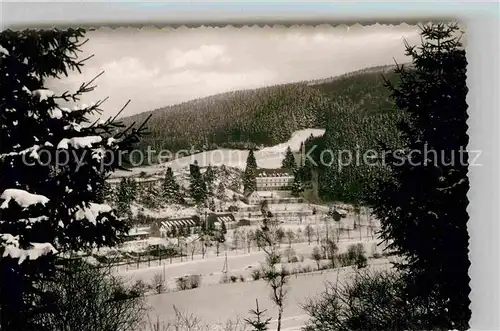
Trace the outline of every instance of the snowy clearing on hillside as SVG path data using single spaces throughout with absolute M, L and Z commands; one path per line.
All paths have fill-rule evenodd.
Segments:
M 291 137 L 287 142 L 270 147 L 263 148 L 258 152 L 267 153 L 284 153 L 289 146 L 293 152 L 298 152 L 300 149 L 301 143 L 305 142 L 311 135 L 314 137 L 320 137 L 324 135 L 325 131 L 324 129 L 305 129 L 303 130 L 299 130 L 294 132 Z
M 152 175 L 162 173 L 166 168 L 171 167 L 173 171 L 180 171 L 185 169 L 189 169 L 189 165 L 197 161 L 200 167 L 207 167 L 208 165 L 219 166 L 223 165 L 244 170 L 246 166 L 246 161 L 248 154 L 248 150 L 224 149 L 216 149 L 218 150 L 206 151 L 188 156 L 178 158 L 168 162 L 157 165 L 138 167 L 133 168 L 129 171 L 117 171 L 110 177 L 123 177 L 136 176 L 142 172 L 148 175 Z M 281 167 L 281 163 L 285 155 L 285 152 L 288 146 L 295 152 L 299 151 L 301 143 L 311 136 L 318 137 L 324 135 L 325 129 L 305 129 L 296 131 L 292 134 L 291 138 L 286 142 L 259 150 L 254 153 L 258 167 L 270 169 Z

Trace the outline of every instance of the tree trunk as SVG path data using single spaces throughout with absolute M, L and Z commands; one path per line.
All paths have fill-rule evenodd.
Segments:
M 281 306 L 278 312 L 277 327 L 276 331 L 281 331 L 281 327 L 282 313 L 282 309 Z
M 16 266 L 5 258 L 0 258 L 1 269 L 0 278 L 0 306 L 1 328 L 7 330 L 24 330 L 23 321 L 25 318 L 23 315 L 23 295 L 22 274 L 18 274 L 13 270 Z

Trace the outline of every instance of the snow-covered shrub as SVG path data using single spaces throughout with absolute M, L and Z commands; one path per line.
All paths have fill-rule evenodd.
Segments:
M 190 275 L 189 278 L 189 285 L 191 289 L 198 288 L 201 284 L 201 275 Z
M 347 252 L 347 257 L 350 261 L 351 264 L 355 264 L 357 268 L 362 268 L 366 266 L 367 264 L 367 256 L 366 258 L 365 253 L 364 246 L 361 244 L 355 244 L 349 246 Z
M 253 280 L 257 280 L 261 279 L 262 275 L 262 271 L 259 269 L 254 269 L 251 273 L 251 278 L 252 276 Z
M 178 277 L 176 280 L 176 285 L 178 290 L 180 291 L 187 290 L 188 288 L 188 280 L 186 276 L 182 277 Z
M 221 278 L 220 283 L 221 284 L 225 284 L 229 283 L 229 278 L 227 274 L 225 272 Z
M 356 261 L 356 267 L 359 269 L 363 268 L 367 266 L 367 257 L 364 255 L 359 255 Z
M 300 273 L 307 273 L 312 272 L 312 270 L 311 266 L 307 265 L 305 266 L 303 266 L 300 271 L 302 272 Z
M 132 296 L 137 297 L 143 295 L 150 289 L 150 285 L 146 284 L 144 281 L 139 279 L 139 280 L 136 281 L 132 287 L 131 286 L 130 292 Z

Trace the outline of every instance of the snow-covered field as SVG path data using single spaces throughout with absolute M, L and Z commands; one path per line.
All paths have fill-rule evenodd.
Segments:
M 213 324 L 249 317 L 248 310 L 255 308 L 255 299 L 259 300 L 260 309 L 268 309 L 267 316 L 272 318 L 271 331 L 275 327 L 276 310 L 269 298 L 269 288 L 263 280 L 252 280 L 251 272 L 259 267 L 265 259 L 264 253 L 253 247 L 249 254 L 244 247 L 238 250 L 221 251 L 218 257 L 213 250 L 203 258 L 199 253 L 180 262 L 178 259 L 173 261 L 165 260 L 159 265 L 159 261 L 153 261 L 150 265 L 143 263 L 139 265 L 139 269 L 134 265 L 121 265 L 115 270 L 129 282 L 143 281 L 151 285 L 155 275 L 161 274 L 166 281 L 167 292 L 162 294 L 153 294 L 148 296 L 148 303 L 152 309 L 149 316 L 150 320 L 173 321 L 175 317 L 174 306 L 182 312 L 195 315 L 207 323 Z M 283 331 L 291 331 L 300 330 L 307 318 L 300 305 L 309 298 L 324 290 L 326 281 L 347 280 L 353 271 L 352 267 L 347 267 L 292 275 L 288 284 L 289 293 L 283 318 Z M 313 271 L 317 269 L 316 262 L 311 259 L 312 248 L 319 246 L 313 240 L 310 245 L 306 242 L 292 243 L 294 256 L 299 257 L 301 261 L 293 263 L 283 263 L 290 271 L 302 269 L 308 265 Z M 347 238 L 345 233 L 337 243 L 339 253 L 346 252 L 350 245 L 361 243 L 364 247 L 367 256 L 371 257 L 375 253 L 382 253 L 383 246 L 379 246 L 379 240 L 368 237 Z M 175 279 L 187 275 L 201 275 L 201 286 L 196 289 L 177 291 Z M 387 258 L 369 260 L 370 268 L 389 268 L 390 264 Z M 227 253 L 227 276 L 236 276 L 238 279 L 236 283 L 221 284 L 225 262 Z M 289 245 L 284 242 L 281 246 L 282 255 L 285 256 Z M 326 264 L 328 261 L 322 260 L 320 264 Z M 244 283 L 238 278 L 244 277 Z
M 161 321 L 173 320 L 175 316 L 173 306 L 182 312 L 195 315 L 200 318 L 206 323 L 216 324 L 222 322 L 249 317 L 248 311 L 255 308 L 255 300 L 258 299 L 261 311 L 267 309 L 266 317 L 272 318 L 270 331 L 276 329 L 276 310 L 269 298 L 269 288 L 263 280 L 249 282 L 225 284 L 216 284 L 185 291 L 160 294 L 148 297 L 148 302 L 152 309 L 149 317 L 154 321 L 158 316 Z M 316 272 L 291 276 L 288 286 L 288 293 L 282 323 L 282 331 L 298 331 L 307 322 L 307 316 L 301 308 L 308 298 L 313 297 L 324 290 L 326 282 L 347 281 L 355 271 L 350 267 L 346 267 Z M 383 269 L 390 268 L 390 261 L 386 259 L 371 260 L 369 268 Z
M 135 265 L 122 265 L 118 267 L 118 272 L 128 280 L 131 281 L 142 280 L 147 283 L 150 283 L 156 274 L 164 274 L 167 281 L 167 287 L 171 290 L 175 290 L 175 279 L 182 276 L 195 274 L 202 275 L 202 286 L 218 283 L 221 279 L 225 260 L 225 253 L 221 252 L 218 257 L 214 252 L 210 252 L 205 258 L 198 254 L 193 257 L 192 261 L 190 256 L 181 263 L 178 258 L 171 263 L 167 258 L 161 262 L 157 261 L 150 262 L 151 268 L 146 263 L 142 263 L 138 270 Z M 227 251 L 228 267 L 228 274 L 238 276 L 242 275 L 248 279 L 252 270 L 259 267 L 261 262 L 265 260 L 264 252 L 253 249 L 249 254 L 241 248 L 239 251 Z M 338 242 L 339 253 L 345 252 L 350 244 L 362 243 L 368 256 L 382 252 L 382 248 L 377 246 L 378 240 L 374 240 L 365 237 L 360 241 L 358 237 L 350 240 L 344 239 Z M 290 269 L 301 267 L 308 265 L 314 268 L 315 262 L 310 259 L 313 248 L 317 246 L 313 241 L 310 246 L 306 243 L 301 243 L 291 244 L 296 256 L 303 256 L 305 261 L 289 264 Z M 281 246 L 283 253 L 289 245 L 283 243 Z
M 161 164 L 134 168 L 129 171 L 115 171 L 111 177 L 121 177 L 136 176 L 142 172 L 148 175 L 153 175 L 163 172 L 165 168 L 170 167 L 175 171 L 179 171 L 187 168 L 196 160 L 201 168 L 210 165 L 219 166 L 223 164 L 229 167 L 237 168 L 242 170 L 245 168 L 248 151 L 244 150 L 228 149 L 216 149 L 218 150 L 207 151 L 183 157 L 180 157 L 172 161 Z M 294 132 L 288 141 L 274 146 L 264 148 L 254 153 L 259 168 L 280 168 L 288 145 L 294 151 L 299 151 L 301 143 L 312 135 L 316 137 L 324 134 L 325 130 L 321 129 L 305 129 Z

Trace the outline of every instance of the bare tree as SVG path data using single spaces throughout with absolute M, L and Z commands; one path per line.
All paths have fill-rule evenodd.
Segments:
M 293 240 L 295 239 L 295 233 L 290 229 L 288 229 L 285 234 L 286 234 L 286 236 L 288 240 L 289 248 L 291 248 Z
M 163 274 L 159 273 L 153 276 L 152 287 L 154 288 L 156 293 L 159 294 L 164 293 L 166 289 L 165 280 L 163 276 Z
M 316 262 L 318 270 L 319 270 L 319 264 L 322 258 L 322 255 L 319 248 L 318 247 L 314 247 L 311 256 L 311 258 Z
M 311 243 L 311 238 L 314 232 L 313 228 L 309 223 L 305 228 L 305 233 L 307 237 L 308 241 L 308 245 L 312 244 Z
M 260 246 L 266 255 L 266 259 L 265 263 L 262 267 L 264 276 L 264 279 L 271 288 L 270 298 L 277 308 L 278 309 L 277 326 L 277 331 L 281 331 L 281 324 L 285 303 L 285 299 L 288 292 L 286 286 L 288 282 L 290 275 L 289 271 L 284 268 L 281 264 L 281 255 L 279 251 L 280 233 L 280 229 L 275 222 L 269 223 L 266 218 L 264 220 L 262 230 L 258 232 L 259 239 L 264 245 Z

